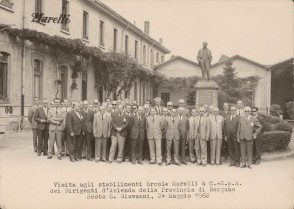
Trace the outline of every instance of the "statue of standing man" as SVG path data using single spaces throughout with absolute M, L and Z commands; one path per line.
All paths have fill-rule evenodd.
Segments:
M 202 70 L 202 78 L 205 80 L 210 80 L 210 66 L 212 59 L 211 51 L 207 48 L 208 43 L 207 42 L 203 42 L 203 48 L 198 51 L 197 59 L 199 63 Z M 207 76 L 207 78 L 205 77 Z M 205 75 L 206 73 L 206 76 Z

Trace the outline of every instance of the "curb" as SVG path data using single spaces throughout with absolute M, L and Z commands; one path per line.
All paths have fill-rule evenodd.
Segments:
M 261 156 L 261 161 L 265 161 L 263 162 L 270 161 L 284 159 L 285 159 L 289 158 L 294 157 L 294 152 L 293 148 L 292 151 L 289 147 L 287 152 L 286 150 L 285 153 L 276 153 L 264 155 Z

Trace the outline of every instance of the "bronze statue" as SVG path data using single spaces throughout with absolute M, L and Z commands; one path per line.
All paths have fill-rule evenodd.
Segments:
M 202 79 L 206 80 L 210 80 L 210 66 L 212 59 L 211 51 L 207 48 L 208 43 L 207 42 L 203 42 L 203 48 L 198 51 L 198 54 L 197 59 L 200 65 L 202 72 Z M 205 77 L 207 76 L 207 78 Z M 206 73 L 206 76 L 205 75 Z

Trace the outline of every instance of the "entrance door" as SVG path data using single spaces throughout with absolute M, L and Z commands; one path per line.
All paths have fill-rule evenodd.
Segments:
M 166 104 L 169 100 L 170 102 L 170 93 L 161 93 L 162 105 L 165 106 L 166 106 Z

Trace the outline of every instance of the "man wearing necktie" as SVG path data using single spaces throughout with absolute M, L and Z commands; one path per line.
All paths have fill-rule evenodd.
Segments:
M 229 110 L 230 108 L 228 103 L 224 103 L 223 106 L 223 110 L 224 111 L 220 112 L 220 115 L 224 117 L 224 127 L 226 123 L 226 119 L 229 114 L 230 116 L 230 112 Z M 223 140 L 222 145 L 222 149 L 221 153 L 224 158 L 225 156 L 225 159 L 227 159 L 229 155 L 228 144 L 225 140 Z M 223 133 L 223 139 L 224 137 L 224 131 Z
M 137 159 L 139 164 L 143 164 L 142 160 L 143 154 L 143 147 L 145 138 L 145 134 L 146 118 L 144 115 L 144 108 L 141 106 L 139 106 L 138 109 L 138 114 L 133 115 L 130 119 L 129 130 L 131 142 L 132 160 L 132 164 L 136 164 L 136 161 Z
M 237 140 L 237 133 L 238 129 L 239 121 L 241 117 L 237 114 L 237 108 L 233 106 L 230 109 L 230 115 L 227 115 L 226 120 L 224 133 L 225 139 L 226 142 L 227 140 L 228 148 L 228 152 L 230 160 L 230 166 L 233 166 L 240 167 L 240 146 L 238 141 Z
M 209 117 L 210 123 L 210 137 L 211 159 L 211 165 L 217 164 L 215 165 L 220 165 L 221 149 L 222 142 L 223 136 L 224 120 L 223 116 L 219 115 L 219 110 L 218 108 L 214 108 L 213 113 L 214 114 Z
M 179 123 L 180 119 L 181 118 L 177 117 L 177 111 L 176 109 L 172 109 L 171 112 L 171 116 L 167 118 L 166 131 L 166 143 L 167 157 L 167 161 L 166 166 L 171 165 L 171 159 L 172 161 L 171 152 L 171 151 L 173 145 L 174 153 L 174 161 L 176 165 L 181 165 L 179 158 L 179 154 L 180 138 L 180 134 Z
M 246 158 L 247 160 L 247 165 L 250 170 L 251 168 L 252 158 L 252 154 L 253 140 L 255 140 L 257 136 L 260 132 L 262 127 L 260 123 L 255 117 L 251 116 L 251 109 L 250 107 L 246 107 L 244 108 L 245 116 L 240 119 L 238 128 L 237 137 L 237 141 L 240 142 L 241 158 L 241 168 L 247 167 L 246 166 Z M 247 154 L 247 159 L 246 157 Z
M 155 104 L 156 112 L 157 115 L 161 115 L 162 113 L 163 106 L 162 108 L 161 103 L 161 98 L 160 97 L 156 97 L 154 100 Z
M 200 107 L 199 110 L 199 115 L 195 117 L 195 122 L 196 120 L 195 127 L 196 133 L 195 148 L 197 161 L 197 165 L 199 165 L 206 166 L 207 162 L 207 141 L 209 141 L 210 131 L 210 125 L 209 118 L 203 114 L 205 114 L 205 109 L 202 107 Z
M 186 158 L 185 153 L 186 143 L 188 139 L 187 136 L 189 128 L 189 120 L 187 116 L 185 115 L 190 115 L 190 113 L 186 112 L 186 113 L 183 111 L 188 110 L 183 107 L 179 107 L 178 109 L 179 119 L 180 117 L 179 124 L 180 141 L 181 153 L 181 160 L 182 164 L 187 164 L 186 162 Z
M 48 159 L 51 159 L 53 156 L 54 144 L 56 141 L 57 147 L 57 155 L 59 160 L 63 159 L 61 158 L 62 153 L 62 140 L 64 132 L 65 125 L 64 124 L 65 118 L 65 114 L 64 109 L 60 107 L 60 102 L 59 98 L 55 98 L 54 101 L 55 105 L 56 106 L 51 108 L 48 112 L 49 129 L 49 142 Z
M 196 138 L 196 132 L 197 130 L 195 129 L 196 119 L 197 112 L 196 109 L 192 109 L 191 112 L 191 117 L 189 119 L 189 129 L 188 133 L 189 147 L 189 153 L 190 161 L 195 164 L 196 158 L 194 150 L 194 146 Z
M 99 111 L 99 106 L 100 104 L 98 99 L 94 99 L 93 104 L 93 108 L 94 114 L 98 113 Z
M 164 121 L 164 127 L 162 131 L 162 140 L 161 144 L 162 150 L 161 149 L 163 161 L 166 162 L 167 153 L 166 144 L 166 137 L 167 121 L 168 116 L 169 118 L 169 113 L 167 108 L 165 107 L 163 108 L 162 117 Z
M 100 108 L 100 113 L 96 113 L 94 116 L 93 129 L 93 133 L 95 140 L 95 162 L 99 162 L 102 159 L 103 162 L 106 162 L 107 157 L 106 159 L 107 151 L 106 153 L 107 145 L 107 140 L 109 139 L 111 131 L 111 115 L 107 114 L 106 113 L 106 109 L 103 105 Z
M 70 104 L 68 99 L 64 99 L 64 105 L 63 109 L 65 114 L 65 118 L 64 122 L 65 126 L 64 132 L 61 143 L 62 149 L 62 156 L 70 154 L 68 152 L 68 144 L 69 134 L 67 130 L 66 124 L 67 124 L 66 120 L 67 118 L 67 114 L 73 109 L 69 106 Z
M 124 162 L 126 158 L 127 158 L 130 163 L 132 159 L 132 148 L 130 136 L 130 124 L 129 122 L 127 129 L 127 135 L 125 139 L 125 142 L 123 155 L 123 159 L 122 161 Z M 127 115 L 127 119 L 129 120 L 131 119 L 133 115 L 132 110 L 133 107 L 136 107 L 137 110 L 137 106 L 136 105 L 132 105 L 128 104 L 125 107 L 125 114 Z
M 149 145 L 150 155 L 151 161 L 150 159 L 150 164 L 155 164 L 155 161 L 157 161 L 158 165 L 161 166 L 162 166 L 161 143 L 162 133 L 162 132 L 164 124 L 164 121 L 162 117 L 158 115 L 156 115 L 156 108 L 152 107 L 151 110 L 151 115 L 147 117 L 146 126 L 148 143 Z
M 147 132 L 145 128 L 145 138 L 143 148 L 143 160 L 146 159 L 150 160 L 149 157 L 150 159 L 150 155 L 149 152 L 150 154 L 149 148 L 147 136 Z M 150 115 L 150 104 L 144 104 L 144 114 L 147 120 L 148 115 L 149 117 Z
M 240 100 L 238 101 L 237 102 L 237 114 L 241 117 L 243 117 L 245 114 L 243 107 L 242 101 Z
M 38 143 L 38 156 L 40 156 L 43 151 L 43 155 L 47 155 L 48 150 L 48 146 L 49 128 L 48 113 L 48 101 L 47 99 L 43 99 L 42 106 L 37 109 L 36 110 L 34 117 L 35 121 L 37 121 L 37 125 Z
M 31 107 L 28 114 L 28 119 L 31 125 L 33 136 L 33 147 L 35 152 L 37 152 L 38 148 L 37 143 L 37 123 L 34 119 L 34 116 L 37 108 L 39 108 L 39 99 L 37 96 L 34 100 L 35 103 L 34 106 Z

